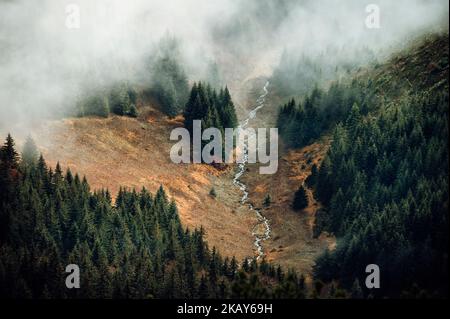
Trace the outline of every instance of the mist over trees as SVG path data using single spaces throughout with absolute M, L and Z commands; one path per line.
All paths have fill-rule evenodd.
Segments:
M 282 54 L 278 65 L 274 71 L 272 77 L 272 84 L 280 96 L 286 96 L 301 97 L 310 92 L 317 86 L 322 87 L 328 85 L 328 83 L 349 76 L 350 74 L 364 66 L 373 66 L 378 64 L 377 54 L 373 50 L 368 47 L 360 48 L 352 48 L 338 47 L 330 45 L 326 50 L 313 54 L 304 52 L 300 53 L 295 49 L 285 49 Z
M 75 115 L 80 117 L 89 116 L 93 116 L 108 117 L 110 113 L 123 116 L 137 117 L 138 113 L 136 105 L 137 103 L 137 91 L 130 85 L 124 81 L 107 88 L 98 88 L 91 90 L 87 90 L 83 95 L 79 97 L 75 107 Z
M 281 135 L 286 143 L 291 147 L 295 148 L 305 146 L 319 137 L 337 123 L 346 119 L 352 108 L 358 108 L 358 114 L 366 115 L 370 109 L 376 109 L 379 98 L 375 93 L 368 88 L 368 82 L 353 81 L 349 84 L 341 84 L 335 81 L 326 92 L 315 86 L 311 93 L 307 94 L 303 101 L 298 103 L 293 99 L 281 107 L 279 113 L 277 123 Z
M 291 147 L 301 147 L 310 143 L 322 134 L 332 134 L 331 146 L 319 168 L 315 167 L 305 183 L 314 189 L 315 196 L 326 208 L 317 212 L 314 232 L 317 237 L 323 230 L 338 236 L 337 249 L 327 252 L 317 259 L 314 271 L 316 277 L 326 282 L 337 280 L 345 287 L 355 292 L 355 296 L 395 297 L 432 297 L 448 295 L 448 161 L 448 51 L 447 34 L 431 36 L 393 58 L 382 66 L 372 69 L 364 75 L 355 78 L 350 84 L 333 83 L 327 92 L 315 89 L 299 104 L 292 100 L 281 108 L 279 118 L 281 135 Z M 384 286 L 375 291 L 369 291 L 358 284 L 366 277 L 365 266 L 372 263 L 377 264 L 382 270 Z M 318 126 L 311 127 L 311 122 Z
M 161 106 L 163 112 L 170 116 L 175 116 L 182 112 L 184 106 L 187 100 L 189 93 L 188 79 L 180 60 L 181 58 L 180 49 L 178 39 L 170 36 L 166 36 L 159 41 L 157 54 L 151 58 L 149 70 L 151 78 L 150 87 L 150 91 L 158 100 Z
M 117 84 L 110 90 L 109 97 L 109 102 L 110 108 L 112 113 L 123 116 L 123 115 L 127 115 L 133 117 L 137 117 L 137 110 L 136 106 L 137 102 L 137 93 L 135 89 L 126 82 L 121 83 Z
M 111 115 L 137 117 L 147 92 L 170 118 L 183 114 L 185 127 L 192 133 L 192 122 L 199 119 L 203 128 L 235 128 L 238 124 L 235 107 L 225 83 L 243 82 L 280 58 L 271 79 L 272 94 L 289 101 L 280 108 L 277 125 L 287 148 L 302 148 L 324 135 L 331 137 L 331 146 L 320 166 L 314 166 L 304 185 L 292 190 L 292 207 L 300 212 L 308 205 L 307 186 L 322 206 L 315 216 L 314 236 L 329 232 L 338 238 L 336 249 L 324 252 L 315 262 L 312 289 L 306 288 L 304 277 L 282 267 L 253 259 L 240 262 L 207 245 L 203 228 L 190 230 L 182 225 L 175 202 L 168 197 L 162 186 L 155 192 L 121 188 L 114 200 L 107 189 L 91 191 L 88 181 L 69 170 L 63 172 L 60 165 L 50 168 L 29 137 L 20 155 L 10 134 L 0 149 L 0 298 L 206 298 L 433 297 L 448 297 L 448 69 L 448 1 L 396 0 L 379 0 L 385 13 L 382 32 L 364 27 L 365 12 L 360 0 L 349 0 L 344 6 L 340 1 L 244 0 L 215 2 L 191 0 L 157 1 L 79 1 L 84 9 L 83 28 L 69 31 L 63 24 L 61 5 L 51 0 L 42 0 L 40 15 L 29 1 L 0 1 L 0 128 L 7 131 L 11 127 L 29 128 L 22 123 L 46 115 L 97 116 L 105 118 Z M 411 34 L 418 35 L 442 26 L 443 15 L 445 34 L 382 65 L 379 49 L 389 50 L 403 45 Z M 368 291 L 364 286 L 365 266 L 375 262 L 382 270 L 382 290 Z M 82 268 L 82 290 L 68 290 L 64 285 L 65 265 L 76 263 Z M 103 16 L 101 9 L 116 8 L 120 21 L 111 11 Z M 263 203 L 268 209 L 272 200 L 268 193 Z M 213 187 L 209 195 L 220 201 Z
M 35 15 L 35 3 L 24 1 L 0 1 L 0 45 L 2 49 L 0 56 L 0 86 L 5 89 L 0 92 L 0 122 L 7 130 L 12 120 L 37 118 L 63 113 L 72 107 L 75 102 L 78 89 L 87 81 L 93 84 L 101 82 L 107 87 L 124 80 L 141 83 L 144 74 L 151 73 L 148 56 L 157 56 L 157 42 L 167 33 L 173 34 L 185 44 L 181 50 L 182 62 L 178 61 L 191 80 L 205 80 L 215 86 L 212 80 L 204 75 L 207 61 L 226 62 L 224 80 L 221 84 L 229 83 L 234 75 L 247 67 L 246 63 L 263 60 L 273 66 L 279 58 L 278 53 L 266 60 L 266 53 L 280 52 L 285 48 L 299 56 L 305 54 L 310 57 L 325 50 L 330 44 L 338 50 L 326 54 L 325 61 L 345 49 L 344 54 L 354 49 L 367 46 L 375 50 L 403 43 L 405 38 L 437 25 L 442 21 L 448 26 L 448 1 L 399 0 L 394 3 L 389 0 L 376 1 L 383 7 L 383 32 L 366 29 L 364 22 L 366 14 L 360 0 L 348 0 L 345 5 L 333 0 L 313 1 L 285 0 L 281 1 L 251 0 L 224 1 L 219 3 L 196 0 L 151 1 L 137 0 L 131 2 L 101 0 L 94 2 L 87 0 L 78 0 L 77 4 L 83 9 L 82 27 L 76 30 L 68 30 L 65 25 L 64 4 L 50 0 L 41 0 L 41 6 L 46 9 Z M 183 96 L 169 72 L 172 66 L 155 68 L 168 76 L 164 81 L 173 83 L 175 93 L 167 96 L 175 96 L 175 105 L 184 105 Z M 167 99 L 163 94 L 162 101 Z

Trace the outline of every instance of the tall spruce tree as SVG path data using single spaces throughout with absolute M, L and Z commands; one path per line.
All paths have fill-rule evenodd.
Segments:
M 11 169 L 17 168 L 19 159 L 19 156 L 15 148 L 15 142 L 11 135 L 9 133 L 3 146 L 1 147 L 0 152 L 0 159 L 2 162 L 2 164 Z
M 308 205 L 308 200 L 307 195 L 305 189 L 303 185 L 301 185 L 297 191 L 295 193 L 293 203 L 292 205 L 294 210 L 301 210 L 307 207 Z

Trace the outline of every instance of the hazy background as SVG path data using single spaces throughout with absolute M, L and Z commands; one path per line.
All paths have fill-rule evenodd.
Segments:
M 202 78 L 209 63 L 217 62 L 226 82 L 235 82 L 258 69 L 257 64 L 263 60 L 267 67 L 264 72 L 270 72 L 270 67 L 277 64 L 282 51 L 288 48 L 301 54 L 316 55 L 331 46 L 344 47 L 349 50 L 367 46 L 378 52 L 402 45 L 408 38 L 431 28 L 448 28 L 448 2 L 444 0 L 381 0 L 377 1 L 351 0 L 294 1 L 290 0 L 134 0 L 130 1 L 110 0 L 63 1 L 59 0 L 0 0 L 0 132 L 9 131 L 15 123 L 26 130 L 30 120 L 38 120 L 43 116 L 71 106 L 77 94 L 82 94 L 84 88 L 126 80 L 142 85 L 151 77 L 147 62 L 160 38 L 167 34 L 177 37 L 181 44 L 181 59 L 191 82 Z M 381 11 L 381 29 L 367 29 L 365 25 L 366 14 L 365 9 L 370 2 L 378 4 Z M 77 4 L 80 9 L 80 29 L 70 29 L 66 27 L 66 8 L 67 4 Z

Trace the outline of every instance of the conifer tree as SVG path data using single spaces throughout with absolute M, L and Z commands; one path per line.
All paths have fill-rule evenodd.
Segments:
M 0 152 L 0 161 L 1 159 L 3 165 L 10 169 L 14 169 L 18 167 L 19 156 L 15 148 L 15 144 L 14 140 L 10 134 L 8 134 L 5 142 L 3 146 L 1 147 Z
M 270 194 L 267 194 L 264 199 L 263 202 L 263 206 L 267 208 L 268 207 L 271 205 L 272 201 Z
M 305 189 L 303 185 L 301 185 L 297 191 L 295 193 L 293 203 L 293 209 L 297 211 L 306 208 L 308 205 L 308 200 L 307 195 Z
M 31 136 L 28 136 L 23 147 L 22 156 L 22 160 L 26 165 L 31 166 L 35 164 L 37 162 L 39 155 L 36 144 L 35 143 Z
M 204 228 L 188 231 L 181 225 L 175 203 L 169 200 L 162 186 L 158 190 L 154 196 L 144 189 L 138 192 L 120 187 L 114 206 L 108 190 L 91 191 L 87 180 L 68 169 L 64 175 L 58 162 L 54 174 L 41 155 L 36 163 L 26 166 L 22 161 L 12 173 L 19 178 L 2 180 L 1 186 L 15 191 L 0 193 L 0 271 L 0 297 L 36 298 L 230 298 L 234 292 L 243 297 L 275 296 L 282 283 L 272 278 L 267 289 L 262 289 L 260 276 L 267 276 L 254 260 L 250 264 L 247 259 L 239 276 L 237 258 L 223 260 L 216 248 L 210 250 L 204 239 Z M 69 264 L 77 264 L 83 272 L 81 278 L 81 289 L 64 289 L 64 267 Z M 12 170 L 4 164 L 2 156 L 0 176 L 9 176 Z M 9 154 L 16 154 L 12 138 L 9 138 Z

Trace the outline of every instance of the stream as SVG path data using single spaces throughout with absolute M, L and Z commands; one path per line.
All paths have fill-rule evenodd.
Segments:
M 269 220 L 261 214 L 261 210 L 254 207 L 250 202 L 248 205 L 250 210 L 255 212 L 258 222 L 254 227 L 252 231 L 252 234 L 254 238 L 254 244 L 256 248 L 257 256 L 257 261 L 264 256 L 264 252 L 262 242 L 270 238 L 271 229 L 270 227 Z M 237 171 L 234 177 L 233 182 L 242 192 L 241 204 L 245 204 L 248 199 L 248 194 L 247 187 L 240 179 L 245 172 L 248 161 L 248 142 L 245 142 L 243 150 L 243 163 L 239 163 L 238 166 Z M 249 112 L 248 117 L 239 125 L 239 129 L 245 130 L 251 119 L 255 118 L 258 110 L 264 107 L 265 99 L 268 94 L 268 90 L 269 82 L 266 82 L 263 88 L 264 93 L 257 98 L 255 108 Z M 262 226 L 264 227 L 264 233 L 260 234 L 257 230 Z

